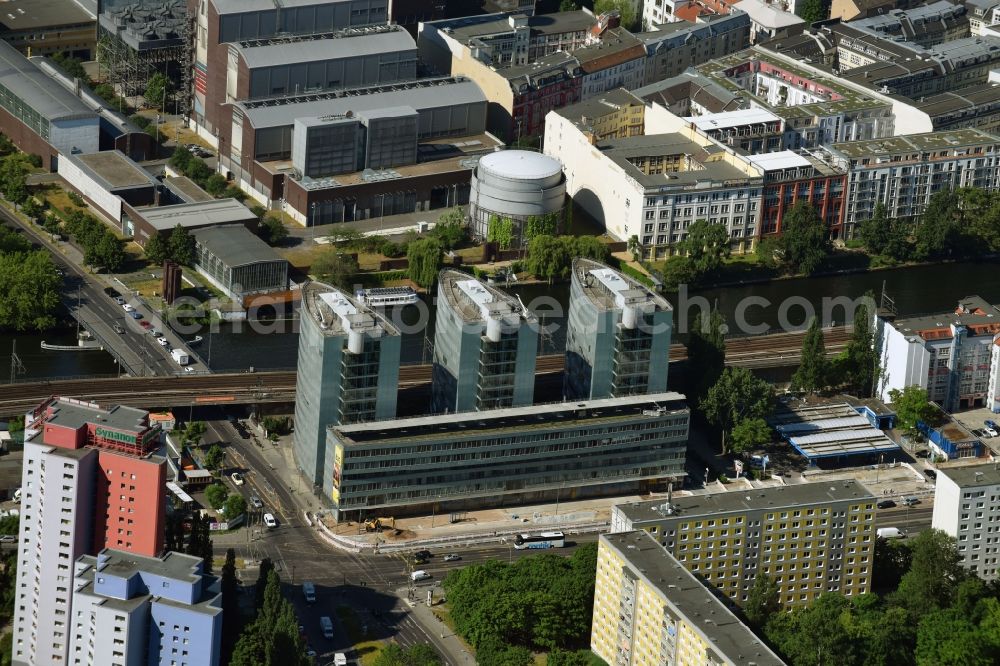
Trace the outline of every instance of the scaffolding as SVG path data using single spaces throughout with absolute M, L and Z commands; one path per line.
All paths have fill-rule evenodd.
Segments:
M 157 72 L 165 74 L 171 81 L 175 90 L 176 112 L 186 115 L 189 104 L 192 43 L 192 29 L 185 0 L 133 0 L 125 4 L 103 8 L 99 18 L 99 30 L 98 59 L 107 76 L 107 81 L 124 97 L 142 96 L 150 77 Z M 148 105 L 157 106 L 160 100 L 147 100 Z

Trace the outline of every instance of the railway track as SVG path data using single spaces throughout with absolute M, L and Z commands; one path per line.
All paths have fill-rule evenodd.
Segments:
M 0 390 L 0 413 L 16 413 L 30 409 L 52 395 L 65 395 L 110 404 L 120 403 L 143 408 L 208 404 L 258 402 L 284 402 L 294 400 L 296 376 L 292 371 L 199 375 L 182 375 L 170 377 L 134 377 L 63 380 L 8 384 Z M 804 332 L 796 332 L 727 340 L 727 364 L 755 368 L 794 365 L 799 361 Z M 399 370 L 399 387 L 405 389 L 430 384 L 432 373 L 432 365 L 404 365 Z M 540 355 L 536 361 L 536 374 L 543 375 L 561 373 L 564 368 L 564 355 Z M 829 354 L 840 353 L 849 338 L 850 329 L 842 327 L 825 331 L 826 348 Z M 673 344 L 670 353 L 671 362 L 687 360 L 686 348 L 681 344 Z

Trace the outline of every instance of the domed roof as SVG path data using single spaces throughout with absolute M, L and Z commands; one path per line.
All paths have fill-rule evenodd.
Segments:
M 560 162 L 553 158 L 537 152 L 521 150 L 500 150 L 481 157 L 478 163 L 480 167 L 498 176 L 518 180 L 524 180 L 545 179 L 560 173 L 562 169 Z

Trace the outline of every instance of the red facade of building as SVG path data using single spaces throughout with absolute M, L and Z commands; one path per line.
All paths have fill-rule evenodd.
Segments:
M 844 199 L 846 188 L 846 173 L 835 175 L 817 175 L 807 178 L 793 179 L 766 183 L 763 192 L 763 204 L 760 222 L 758 226 L 758 240 L 764 237 L 781 235 L 783 216 L 799 201 L 808 201 L 815 209 L 828 228 L 831 240 L 841 238 L 845 210 Z

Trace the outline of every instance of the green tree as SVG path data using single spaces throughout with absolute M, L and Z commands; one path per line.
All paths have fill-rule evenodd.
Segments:
M 441 660 L 434 648 L 427 644 L 419 644 L 404 648 L 394 643 L 389 643 L 382 648 L 372 663 L 372 666 L 440 666 Z
M 817 269 L 830 250 L 830 245 L 825 224 L 818 214 L 814 206 L 806 201 L 800 200 L 785 214 L 782 232 L 779 242 L 784 262 L 796 273 L 812 274 Z
M 202 437 L 207 432 L 207 427 L 205 423 L 201 421 L 191 421 L 186 423 L 182 432 L 182 437 L 184 445 L 189 445 L 196 446 L 200 445 Z
M 206 488 L 205 493 L 206 500 L 213 509 L 220 510 L 224 505 L 229 495 L 226 486 L 220 483 L 214 483 Z
M 559 239 L 568 245 L 567 249 L 571 257 L 577 257 L 589 259 L 603 263 L 606 263 L 610 257 L 610 252 L 607 244 L 592 236 L 563 236 Z
M 868 252 L 874 255 L 884 254 L 891 235 L 891 223 L 884 204 L 880 202 L 876 205 L 870 218 L 860 223 L 858 230 L 859 237 Z
M 150 262 L 158 266 L 162 265 L 165 260 L 169 258 L 169 250 L 167 242 L 158 234 L 154 234 L 149 239 L 143 248 L 146 259 Z
M 263 218 L 260 225 L 260 233 L 262 238 L 270 245 L 275 246 L 279 245 L 287 238 L 289 234 L 288 230 L 278 217 L 269 215 Z
M 703 218 L 691 224 L 685 237 L 678 245 L 679 249 L 690 259 L 694 268 L 699 276 L 715 271 L 722 265 L 723 259 L 730 255 L 730 239 L 726 225 L 718 223 L 711 223 Z
M 0 251 L 0 327 L 19 331 L 51 329 L 56 323 L 55 313 L 60 301 L 59 293 L 61 280 L 49 254 L 45 250 L 25 251 Z
M 874 313 L 874 300 L 870 291 L 854 312 L 852 332 L 844 350 L 837 361 L 840 376 L 854 394 L 863 397 L 869 397 L 873 395 L 879 368 L 878 352 L 875 348 Z
M 558 218 L 558 214 L 554 213 L 540 216 L 529 216 L 524 223 L 522 232 L 523 240 L 526 244 L 533 238 L 540 235 L 556 235 L 559 231 Z
M 343 289 L 349 289 L 352 277 L 358 273 L 359 269 L 357 260 L 353 255 L 340 253 L 334 247 L 325 251 L 316 258 L 311 267 L 311 273 L 318 279 Z
M 559 7 L 559 11 L 562 12 L 575 11 L 580 9 L 580 5 L 578 4 L 577 0 L 561 0 Z
M 694 285 L 697 281 L 699 275 L 692 260 L 686 256 L 674 256 L 666 261 L 661 272 L 661 278 L 665 288 L 669 291 L 677 291 L 681 285 Z
M 166 98 L 173 94 L 173 87 L 171 81 L 164 74 L 157 72 L 151 76 L 148 82 L 143 95 L 148 107 L 157 109 L 163 111 L 166 105 Z
M 963 218 L 960 196 L 954 190 L 942 190 L 933 194 L 922 215 L 915 234 L 915 255 L 921 259 L 950 257 L 954 254 L 962 254 L 965 241 L 963 230 L 966 226 Z
M 809 25 L 829 18 L 829 6 L 822 0 L 804 0 L 799 10 L 800 17 Z
M 258 570 L 258 578 L 255 584 L 255 599 L 254 608 L 258 613 L 262 609 L 264 602 L 264 598 L 267 581 L 271 572 L 274 570 L 274 562 L 269 558 L 265 558 L 261 560 Z
M 224 193 L 228 185 L 228 183 L 224 175 L 220 173 L 214 173 L 205 180 L 204 188 L 207 193 L 217 198 Z
M 954 601 L 960 584 L 966 577 L 966 573 L 961 564 L 961 557 L 957 551 L 956 540 L 940 530 L 932 529 L 921 532 L 913 539 L 911 547 L 912 557 L 909 569 L 903 576 L 896 591 L 892 596 L 892 601 L 909 612 L 911 617 L 916 620 L 935 610 L 948 608 Z
M 748 594 L 747 600 L 743 605 L 743 611 L 750 625 L 756 628 L 762 628 L 767 622 L 769 618 L 781 611 L 779 587 L 776 582 L 767 574 L 763 572 L 758 572 L 755 578 L 754 583 Z
M 932 425 L 936 424 L 940 418 L 938 409 L 929 402 L 927 390 L 917 385 L 910 385 L 901 390 L 892 388 L 889 392 L 890 401 L 896 413 L 896 427 L 903 429 L 912 434 L 917 433 L 917 421 Z
M 223 506 L 223 512 L 227 520 L 231 520 L 246 513 L 247 508 L 247 504 L 245 500 L 241 495 L 235 493 L 228 496 Z
M 174 168 L 184 173 L 191 162 L 198 160 L 189 151 L 181 147 L 175 147 L 169 159 L 169 165 Z
M 827 386 L 828 366 L 823 331 L 819 319 L 814 316 L 804 337 L 800 363 L 791 380 L 791 385 L 794 390 L 800 390 L 812 393 L 820 391 Z
M 549 653 L 546 658 L 545 666 L 607 666 L 607 663 L 589 650 L 584 650 L 572 651 L 562 650 L 557 648 Z
M 410 243 L 407 248 L 408 270 L 408 275 L 411 280 L 424 289 L 430 289 L 435 283 L 442 264 L 442 247 L 435 239 L 425 238 Z
M 22 153 L 15 153 L 0 160 L 0 189 L 6 199 L 16 204 L 21 204 L 28 198 L 26 179 L 30 171 L 30 166 Z
M 912 558 L 912 552 L 909 546 L 902 541 L 895 539 L 877 538 L 875 542 L 873 561 L 873 570 L 878 572 L 877 576 L 873 577 L 873 586 L 877 591 L 884 592 L 893 591 L 897 588 L 902 577 L 909 569 Z
M 703 320 L 701 311 L 695 318 L 688 337 L 688 368 L 698 370 L 688 373 L 689 384 L 688 395 L 697 404 L 707 393 L 710 387 L 717 382 L 725 366 L 726 345 L 725 340 L 725 321 L 718 309 L 714 309 Z
M 769 383 L 756 377 L 748 369 L 727 367 L 722 373 L 718 380 L 710 389 L 700 406 L 708 421 L 722 432 L 723 453 L 726 451 L 726 437 L 736 424 L 747 419 L 764 418 L 771 413 L 773 401 L 773 389 Z
M 224 462 L 225 454 L 219 444 L 213 444 L 205 453 L 203 461 L 206 468 L 213 471 L 220 469 Z
M 566 277 L 570 271 L 572 258 L 566 243 L 559 238 L 546 235 L 539 235 L 532 239 L 528 245 L 527 255 L 525 263 L 527 270 L 540 279 L 544 279 L 550 283 L 557 278 Z
M 983 640 L 984 636 L 971 618 L 950 608 L 931 611 L 920 619 L 917 635 L 916 660 L 917 666 L 994 666 L 1000 656 L 997 646 Z
M 177 263 L 189 266 L 193 264 L 195 256 L 195 239 L 187 230 L 178 223 L 171 233 L 167 242 L 169 249 L 171 259 Z
M 93 248 L 98 264 L 102 266 L 110 272 L 118 272 L 125 263 L 126 257 L 121 241 L 110 231 L 106 231 L 103 235 L 100 240 Z
M 69 76 L 74 79 L 79 79 L 84 85 L 90 85 L 90 79 L 83 65 L 81 60 L 67 55 L 66 53 L 61 52 L 52 55 L 50 59 L 54 62 Z
M 184 168 L 184 175 L 202 186 L 213 173 L 210 167 L 202 160 L 192 155 Z
M 19 531 L 19 515 L 8 515 L 0 518 L 0 535 L 18 535 Z
M 621 26 L 629 30 L 634 31 L 639 28 L 639 17 L 636 15 L 635 6 L 630 0 L 596 0 L 593 6 L 594 14 L 599 15 L 608 12 L 616 11 L 620 14 L 621 20 Z
M 450 251 L 460 246 L 467 240 L 468 230 L 465 221 L 465 215 L 461 207 L 455 207 L 440 217 L 434 228 L 430 231 L 430 237 L 438 241 L 444 250 Z
M 764 418 L 748 418 L 738 422 L 733 426 L 729 438 L 729 445 L 731 453 L 742 453 L 762 447 L 771 441 L 771 430 Z
M 507 249 L 511 247 L 514 239 L 513 226 L 513 221 L 509 218 L 496 215 L 492 215 L 488 221 L 487 230 L 487 242 L 494 243 L 501 249 Z

